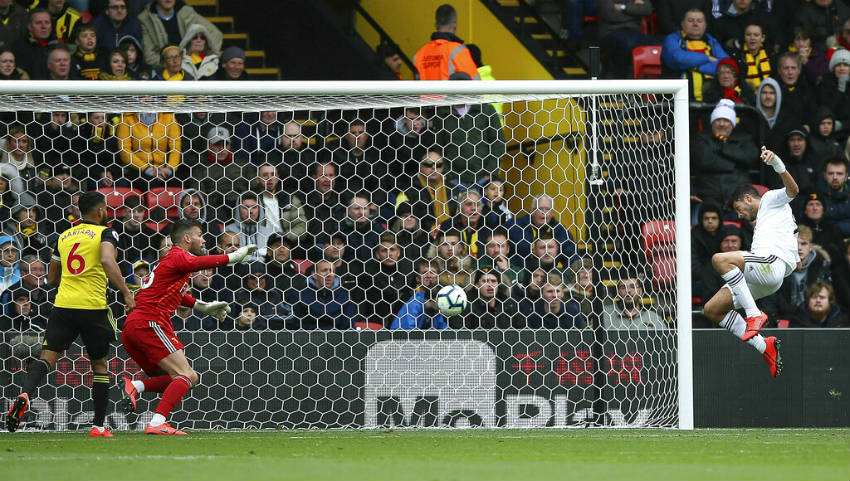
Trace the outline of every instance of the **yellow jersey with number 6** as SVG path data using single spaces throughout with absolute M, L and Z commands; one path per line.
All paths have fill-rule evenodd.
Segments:
M 93 310 L 107 308 L 106 290 L 107 286 L 107 278 L 101 262 L 100 246 L 102 242 L 110 242 L 117 246 L 117 234 L 111 229 L 105 226 L 83 223 L 66 230 L 60 235 L 52 258 L 61 262 L 62 271 L 60 284 L 55 302 L 56 307 Z

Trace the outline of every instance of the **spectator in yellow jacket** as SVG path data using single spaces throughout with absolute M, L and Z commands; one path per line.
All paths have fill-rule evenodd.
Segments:
M 123 113 L 121 121 L 117 124 L 115 132 L 120 144 L 119 156 L 122 163 L 127 169 L 129 177 L 139 177 L 147 181 L 148 186 L 161 185 L 173 179 L 181 161 L 181 129 L 173 113 L 134 113 Z

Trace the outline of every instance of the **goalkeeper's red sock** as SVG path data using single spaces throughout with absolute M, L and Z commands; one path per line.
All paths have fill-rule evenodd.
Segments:
M 139 392 L 156 392 L 160 393 L 164 392 L 172 380 L 171 376 L 167 375 L 162 375 L 160 376 L 144 379 L 141 381 L 143 385 L 143 389 L 141 390 L 136 387 Z
M 169 414 L 173 409 L 182 399 L 190 389 L 192 385 L 190 381 L 186 376 L 178 375 L 173 377 L 167 388 L 163 392 L 162 398 L 158 404 L 155 413 L 160 415 L 167 419 Z

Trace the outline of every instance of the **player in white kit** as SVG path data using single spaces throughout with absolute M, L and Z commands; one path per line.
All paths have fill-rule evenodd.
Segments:
M 770 190 L 762 196 L 750 185 L 739 186 L 732 195 L 732 205 L 739 217 L 754 223 L 754 235 L 750 251 L 718 253 L 712 257 L 713 267 L 727 283 L 705 304 L 704 312 L 707 317 L 757 349 L 768 364 L 773 378 L 782 371 L 780 343 L 775 337 L 762 337 L 758 332 L 767 320 L 767 316 L 756 307 L 755 300 L 765 297 L 777 291 L 785 278 L 801 266 L 797 248 L 797 226 L 789 204 L 798 193 L 799 189 L 793 177 L 787 172 L 781 159 L 763 146 L 761 152 L 761 159 L 778 173 L 785 189 Z M 746 320 L 734 309 L 745 309 Z

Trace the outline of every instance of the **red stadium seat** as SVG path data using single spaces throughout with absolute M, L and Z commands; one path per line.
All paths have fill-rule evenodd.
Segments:
M 663 48 L 659 45 L 652 45 L 648 46 L 639 46 L 632 50 L 633 68 L 633 76 L 635 79 L 648 78 L 660 78 L 662 72 L 661 53 Z
M 105 187 L 97 190 L 105 196 L 108 211 L 109 219 L 113 219 L 117 217 L 121 217 L 125 202 L 127 197 L 134 196 L 141 198 L 142 192 L 133 188 L 125 187 L 113 187 L 109 188 Z
M 724 227 L 726 225 L 733 225 L 740 228 L 742 225 L 742 223 L 740 222 L 724 220 L 723 223 Z
M 355 324 L 355 328 L 358 330 L 379 330 L 385 328 L 381 323 L 372 321 L 357 321 Z
M 148 227 L 157 232 L 161 231 L 165 227 L 171 223 L 168 221 L 163 221 L 159 222 L 153 221 L 146 221 L 145 224 Z
M 151 213 L 151 218 L 158 221 L 161 220 L 162 216 L 169 218 L 177 218 L 179 215 L 179 207 L 178 203 L 179 197 L 183 189 L 176 187 L 157 187 L 149 190 L 146 194 L 146 203 Z M 160 208 L 162 213 L 155 212 Z
M 786 319 L 781 319 L 777 321 L 777 327 L 780 328 L 788 328 L 790 324 L 790 321 Z
M 82 23 L 85 24 L 89 23 L 92 20 L 93 16 L 92 14 L 86 11 L 79 11 L 81 18 Z
M 752 184 L 753 186 L 759 194 L 761 196 L 763 196 L 766 192 L 770 190 L 770 188 L 766 186 L 758 184 Z
M 313 264 L 310 260 L 293 259 L 293 263 L 296 265 L 297 271 L 301 274 L 306 274 L 313 265 Z
M 676 280 L 676 245 L 675 222 L 671 220 L 654 220 L 644 224 L 641 229 L 643 249 L 652 269 L 652 277 L 654 286 L 661 289 L 672 287 Z

